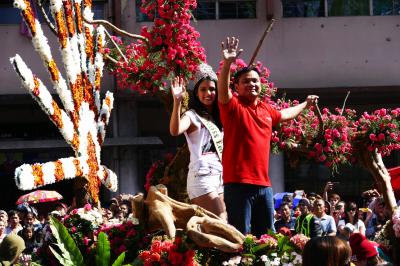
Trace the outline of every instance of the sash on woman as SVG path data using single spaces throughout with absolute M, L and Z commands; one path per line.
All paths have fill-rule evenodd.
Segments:
M 217 154 L 220 160 L 221 161 L 222 161 L 223 141 L 223 136 L 221 132 L 217 126 L 212 122 L 202 117 L 195 112 L 194 112 L 199 119 L 208 131 L 209 132 L 214 145 L 216 149 Z

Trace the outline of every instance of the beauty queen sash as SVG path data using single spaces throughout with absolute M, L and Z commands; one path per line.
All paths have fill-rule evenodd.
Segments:
M 210 133 L 211 137 L 212 140 L 216 149 L 217 154 L 221 162 L 222 162 L 223 141 L 223 136 L 221 132 L 217 126 L 212 122 L 204 118 L 199 115 L 194 111 L 194 112 L 199 119 L 208 131 Z

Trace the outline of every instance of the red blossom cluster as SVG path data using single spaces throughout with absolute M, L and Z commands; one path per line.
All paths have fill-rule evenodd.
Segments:
M 145 250 L 140 253 L 138 257 L 142 261 L 144 266 L 161 265 L 161 266 L 166 265 L 178 266 L 183 265 L 193 266 L 198 264 L 195 259 L 195 251 L 187 247 L 181 237 L 176 237 L 174 241 L 170 240 L 164 240 L 154 239 L 149 250 Z
M 400 107 L 394 110 L 380 109 L 375 111 L 371 114 L 365 113 L 357 119 L 356 112 L 350 109 L 343 110 L 336 108 L 334 114 L 325 107 L 322 111 L 323 130 L 320 131 L 321 124 L 314 108 L 311 108 L 293 120 L 281 123 L 272 133 L 272 148 L 274 152 L 285 151 L 299 151 L 308 157 L 318 162 L 322 163 L 336 171 L 339 165 L 349 163 L 355 161 L 354 154 L 358 145 L 366 145 L 369 151 L 376 150 L 384 156 L 390 155 L 391 151 L 400 149 L 400 134 L 398 130 L 400 123 Z M 293 106 L 298 102 L 284 101 L 279 99 L 275 102 L 270 101 L 270 104 L 279 110 Z
M 317 137 L 311 151 L 309 152 L 309 156 L 319 162 L 323 163 L 327 166 L 337 170 L 337 166 L 348 162 L 352 154 L 353 148 L 351 142 L 355 134 L 355 129 L 352 122 L 355 116 L 355 110 L 347 109 L 342 113 L 341 109 L 336 109 L 336 114 L 332 113 L 325 107 L 322 111 L 323 129 L 324 127 L 323 135 Z
M 347 108 L 342 115 L 342 110 L 336 109 L 336 114 L 331 112 L 326 108 L 322 109 L 321 117 L 324 125 L 321 124 L 314 107 L 304 112 L 294 120 L 284 122 L 272 133 L 272 147 L 274 151 L 285 150 L 297 150 L 303 153 L 306 157 L 311 158 L 318 162 L 322 163 L 336 171 L 338 166 L 348 162 L 352 154 L 353 149 L 351 142 L 355 133 L 354 123 L 355 111 Z M 279 110 L 297 105 L 297 101 L 290 101 L 286 102 L 278 99 L 275 106 Z
M 143 26 L 140 34 L 148 39 L 148 44 L 142 41 L 124 46 L 120 40 L 119 43 L 127 60 L 127 63 L 115 49 L 110 50 L 106 50 L 110 56 L 118 60 L 118 66 L 113 66 L 111 62 L 108 66 L 112 73 L 116 76 L 119 88 L 129 88 L 143 94 L 150 93 L 154 93 L 166 87 L 165 81 L 172 76 L 181 76 L 187 79 L 192 79 L 197 69 L 198 65 L 206 60 L 204 49 L 198 40 L 200 35 L 190 24 L 191 15 L 190 10 L 196 8 L 197 0 L 142 0 L 141 11 L 151 18 L 155 17 L 153 27 Z
M 392 151 L 400 149 L 400 134 L 399 130 L 400 122 L 400 108 L 392 110 L 384 108 L 377 110 L 370 114 L 366 112 L 355 122 L 355 126 L 356 126 L 359 133 L 356 139 L 366 143 L 368 150 L 372 151 L 376 149 L 380 153 L 384 156 L 390 155 Z

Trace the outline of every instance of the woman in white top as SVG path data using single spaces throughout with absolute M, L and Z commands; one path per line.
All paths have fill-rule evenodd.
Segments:
M 226 210 L 223 195 L 222 166 L 221 164 L 222 140 L 221 125 L 217 100 L 217 78 L 210 66 L 204 64 L 199 67 L 199 71 L 196 74 L 196 82 L 193 91 L 193 100 L 191 103 L 191 109 L 180 115 L 181 106 L 186 84 L 182 78 L 175 78 L 171 84 L 171 89 L 174 101 L 170 124 L 170 131 L 171 135 L 176 136 L 183 133 L 186 138 L 190 152 L 190 159 L 189 170 L 187 180 L 187 191 L 191 202 L 204 208 L 214 213 L 226 221 Z
M 344 214 L 344 218 L 338 221 L 338 227 L 340 231 L 344 230 L 345 225 L 348 223 L 352 224 L 354 226 L 354 230 L 353 233 L 360 233 L 363 235 L 365 235 L 366 228 L 363 222 L 359 218 L 358 220 L 359 214 L 359 210 L 356 203 L 354 202 L 350 202 L 346 204 L 346 210 Z

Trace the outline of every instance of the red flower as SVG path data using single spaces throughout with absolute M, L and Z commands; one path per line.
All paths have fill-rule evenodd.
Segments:
M 160 253 L 162 252 L 162 244 L 160 240 L 156 240 L 152 242 L 151 249 L 150 248 L 151 252 Z
M 174 265 L 183 265 L 183 262 L 184 258 L 183 254 L 173 251 L 170 251 L 168 255 L 168 259 L 171 264 Z

